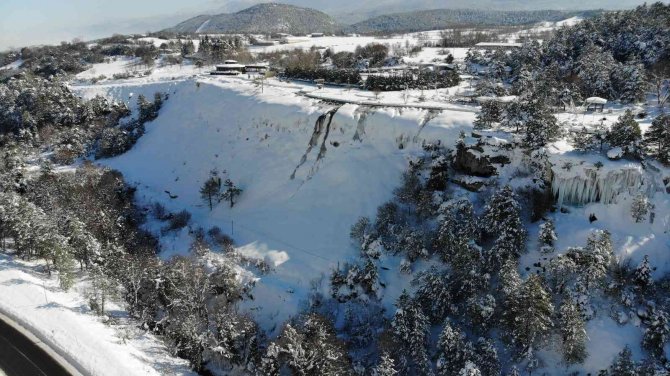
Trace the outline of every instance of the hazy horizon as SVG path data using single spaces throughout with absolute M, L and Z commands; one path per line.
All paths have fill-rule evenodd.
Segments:
M 186 19 L 199 14 L 229 12 L 237 11 L 252 5 L 269 1 L 245 0 L 190 0 L 186 2 L 182 0 L 118 0 L 111 2 L 104 0 L 64 0 L 56 2 L 47 0 L 5 0 L 0 3 L 0 50 L 40 44 L 52 44 L 77 38 L 88 40 L 119 33 L 140 33 L 159 30 L 173 25 Z M 524 0 L 456 0 L 447 2 L 431 0 L 382 0 L 362 2 L 358 0 L 345 0 L 334 3 L 329 0 L 286 0 L 278 2 L 311 7 L 348 20 L 385 13 L 418 9 L 449 8 L 482 8 L 508 10 L 529 9 L 598 9 L 628 8 L 646 2 L 642 0 L 599 0 L 587 3 L 569 0 L 559 2 L 543 0 L 536 1 Z

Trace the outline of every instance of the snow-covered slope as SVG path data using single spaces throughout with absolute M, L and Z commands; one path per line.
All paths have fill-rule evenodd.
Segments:
M 193 213 L 193 223 L 206 229 L 216 225 L 232 235 L 248 256 L 264 257 L 276 266 L 276 271 L 261 277 L 254 292 L 255 300 L 247 303 L 267 330 L 299 310 L 314 281 L 329 273 L 339 263 L 358 256 L 358 251 L 350 245 L 348 235 L 350 227 L 360 215 L 374 215 L 378 205 L 390 198 L 408 159 L 420 151 L 422 139 L 453 142 L 461 130 L 469 128 L 474 118 L 474 113 L 444 111 L 423 126 L 429 112 L 418 110 L 373 110 L 350 105 L 340 107 L 297 96 L 280 89 L 266 87 L 264 94 L 256 94 L 257 88 L 235 82 L 204 80 L 198 86 L 194 80 L 176 83 L 138 86 L 126 85 L 93 86 L 81 90 L 87 97 L 99 93 L 126 100 L 134 93 L 150 94 L 156 91 L 170 91 L 170 96 L 157 120 L 147 126 L 147 132 L 129 153 L 103 163 L 120 170 L 128 181 L 138 183 L 140 197 L 146 202 L 156 200 L 166 203 L 171 210 L 187 209 Z M 199 189 L 214 168 L 245 190 L 233 210 L 221 202 L 211 213 L 199 197 Z M 187 252 L 189 240 L 185 232 L 168 242 L 164 241 L 164 256 Z M 319 133 L 315 123 L 322 114 L 336 110 L 331 123 L 324 120 Z M 165 191 L 179 198 L 170 200 Z
M 0 310 L 25 327 L 69 360 L 75 359 L 77 368 L 89 375 L 188 375 L 192 374 L 186 361 L 170 356 L 167 350 L 160 340 L 142 330 L 137 329 L 132 322 L 115 326 L 107 325 L 90 312 L 89 306 L 84 296 L 87 283 L 82 281 L 75 286 L 82 291 L 63 292 L 59 287 L 57 277 L 49 278 L 42 271 L 43 265 L 22 262 L 4 254 L 0 256 Z

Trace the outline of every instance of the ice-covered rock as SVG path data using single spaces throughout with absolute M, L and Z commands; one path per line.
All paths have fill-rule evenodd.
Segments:
M 624 150 L 620 147 L 616 147 L 611 149 L 607 152 L 607 155 L 608 159 L 613 160 L 617 160 L 621 159 L 624 155 Z
M 644 174 L 640 166 L 630 164 L 620 168 L 604 170 L 593 167 L 576 167 L 567 171 L 557 167 L 552 168 L 552 179 L 551 183 L 552 191 L 559 205 L 566 204 L 584 205 L 593 202 L 600 202 L 606 204 L 616 202 L 616 197 L 623 193 L 633 194 L 639 192 L 645 184 Z

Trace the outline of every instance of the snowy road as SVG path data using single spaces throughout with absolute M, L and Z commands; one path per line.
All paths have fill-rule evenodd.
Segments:
M 49 356 L 41 347 L 12 326 L 4 321 L 0 320 L 0 375 L 14 376 L 61 375 L 71 375 L 60 364 Z

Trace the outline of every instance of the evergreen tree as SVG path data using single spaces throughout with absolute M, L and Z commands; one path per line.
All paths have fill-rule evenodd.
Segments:
M 652 269 L 650 264 L 648 255 L 645 255 L 643 259 L 637 267 L 634 272 L 634 281 L 636 285 L 640 288 L 644 290 L 649 288 L 653 284 L 652 273 Z
M 417 200 L 422 189 L 422 185 L 417 173 L 410 169 L 402 174 L 402 182 L 399 188 L 395 189 L 394 193 L 398 200 L 400 202 L 407 205 L 412 205 L 416 204 Z
M 502 266 L 500 271 L 499 278 L 500 281 L 499 286 L 503 296 L 506 299 L 513 297 L 519 291 L 522 284 L 521 278 L 518 272 L 518 265 L 517 261 L 513 260 L 507 260 Z
M 566 298 L 560 308 L 560 330 L 563 342 L 563 356 L 565 361 L 570 364 L 583 362 L 587 358 L 586 345 L 587 335 L 581 313 L 576 304 L 570 298 Z
M 500 265 L 509 259 L 516 259 L 524 252 L 526 236 L 526 232 L 521 221 L 520 206 L 516 200 L 514 192 L 510 186 L 505 186 L 494 194 L 486 205 L 484 215 L 482 219 L 483 231 L 488 234 L 496 236 L 495 244 L 490 251 L 489 261 L 491 266 L 496 265 Z
M 542 252 L 549 253 L 553 251 L 554 242 L 558 239 L 555 232 L 555 227 L 553 221 L 550 219 L 540 225 L 538 239 Z
M 664 356 L 664 346 L 668 341 L 670 333 L 670 327 L 667 314 L 664 310 L 653 308 L 649 315 L 647 327 L 645 330 L 642 343 L 644 348 L 651 352 L 655 357 L 662 359 Z
M 627 109 L 625 113 L 619 117 L 618 121 L 613 125 L 607 136 L 607 140 L 611 147 L 620 147 L 625 151 L 629 153 L 635 154 L 637 153 L 638 143 L 641 137 L 641 131 L 638 123 L 635 121 L 634 116 L 631 110 Z
M 229 201 L 231 209 L 235 203 L 235 199 L 241 194 L 243 190 L 237 187 L 230 179 L 226 179 L 224 183 L 225 190 L 222 194 L 221 197 L 225 200 Z
M 467 361 L 463 368 L 462 368 L 458 374 L 458 376 L 482 376 L 482 374 L 477 365 L 470 361 Z
M 465 335 L 457 328 L 454 328 L 447 320 L 439 337 L 437 345 L 438 356 L 437 365 L 437 371 L 439 376 L 452 376 L 457 375 L 460 370 L 464 367 L 466 361 L 468 361 L 465 351 L 466 345 Z
M 650 208 L 650 204 L 645 194 L 640 193 L 634 197 L 631 206 L 631 214 L 636 223 L 641 222 L 645 220 L 648 214 Z
M 497 100 L 486 100 L 481 105 L 480 112 L 478 112 L 476 119 L 473 124 L 475 129 L 481 129 L 490 128 L 493 123 L 501 122 L 502 111 L 502 107 Z
M 546 338 L 546 334 L 550 331 L 552 324 L 553 307 L 550 296 L 544 288 L 540 277 L 536 275 L 531 275 L 521 286 L 520 290 L 514 295 L 507 300 L 505 309 L 503 313 L 503 321 L 507 329 L 508 339 L 521 353 L 524 357 L 534 347 L 543 344 Z
M 501 367 L 496 348 L 491 340 L 479 338 L 476 345 L 476 362 L 483 376 L 499 376 L 501 373 Z
M 667 165 L 670 164 L 670 114 L 661 114 L 654 119 L 651 125 L 644 135 L 644 143 L 647 151 L 650 155 Z
M 220 198 L 221 186 L 221 178 L 214 172 L 212 172 L 208 180 L 206 180 L 200 190 L 201 199 L 208 205 L 211 211 L 214 205 L 218 202 Z
M 403 351 L 408 355 L 411 360 L 411 369 L 420 374 L 431 374 L 430 368 L 430 364 L 427 352 L 429 321 L 427 317 L 422 312 L 419 305 L 410 298 L 406 291 L 403 291 L 396 304 L 397 309 L 391 322 L 392 330 L 395 337 L 403 347 Z
M 413 283 L 419 285 L 415 294 L 415 298 L 432 323 L 437 323 L 442 322 L 450 311 L 453 303 L 450 290 L 451 284 L 447 273 L 438 271 L 436 268 L 432 268 L 425 272 L 421 273 Z
M 636 365 L 632 358 L 632 352 L 627 345 L 616 357 L 613 362 L 609 369 L 610 373 L 610 376 L 637 376 Z
M 394 361 L 388 353 L 383 353 L 378 364 L 373 371 L 373 376 L 394 376 L 398 374 L 398 371 L 396 371 Z

